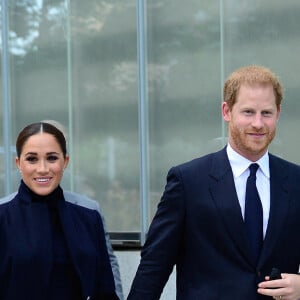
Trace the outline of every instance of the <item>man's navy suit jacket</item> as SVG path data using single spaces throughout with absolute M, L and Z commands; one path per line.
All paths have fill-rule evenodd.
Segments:
M 279 268 L 282 272 L 297 273 L 300 261 L 300 167 L 273 155 L 269 154 L 270 172 L 270 212 L 267 230 L 262 251 L 257 266 L 251 262 L 247 236 L 236 191 L 232 172 L 225 148 L 218 152 L 210 154 L 173 168 L 168 173 L 166 187 L 149 230 L 146 242 L 141 253 L 142 258 L 132 285 L 128 300 L 152 300 L 159 299 L 164 286 L 174 266 L 176 266 L 177 300 L 194 300 L 198 299 L 213 300 L 219 299 L 226 300 L 242 300 L 271 299 L 257 294 L 257 283 L 263 280 L 273 267 Z

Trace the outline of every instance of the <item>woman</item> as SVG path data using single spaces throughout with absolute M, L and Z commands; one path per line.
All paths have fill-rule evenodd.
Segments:
M 7 300 L 28 299 L 33 300 L 77 300 L 86 299 L 90 300 L 117 299 L 112 271 L 109 260 L 101 217 L 97 211 L 66 201 L 60 185 L 64 169 L 68 166 L 69 159 L 66 149 L 66 142 L 63 133 L 51 124 L 41 122 L 31 124 L 24 128 L 17 137 L 16 148 L 17 153 L 16 164 L 22 176 L 21 183 L 17 194 L 12 200 L 0 205 L 0 239 L 1 243 L 0 252 L 0 300 Z

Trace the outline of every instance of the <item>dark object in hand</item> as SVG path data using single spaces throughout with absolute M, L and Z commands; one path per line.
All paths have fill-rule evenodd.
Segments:
M 282 279 L 280 270 L 276 268 L 272 268 L 270 275 L 269 274 L 270 280 Z

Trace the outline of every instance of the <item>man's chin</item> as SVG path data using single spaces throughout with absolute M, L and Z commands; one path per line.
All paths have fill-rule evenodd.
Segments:
M 248 149 L 248 153 L 252 155 L 253 156 L 263 156 L 267 150 L 267 147 L 265 146 L 263 147 L 249 147 Z

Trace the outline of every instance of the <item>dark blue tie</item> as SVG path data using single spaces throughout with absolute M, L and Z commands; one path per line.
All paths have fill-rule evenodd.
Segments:
M 247 180 L 246 190 L 245 209 L 245 223 L 248 235 L 248 238 L 250 242 L 251 252 L 253 257 L 253 261 L 256 265 L 262 247 L 263 239 L 263 213 L 262 206 L 257 189 L 256 184 L 256 173 L 258 168 L 258 164 L 254 163 L 249 166 L 250 174 Z

